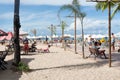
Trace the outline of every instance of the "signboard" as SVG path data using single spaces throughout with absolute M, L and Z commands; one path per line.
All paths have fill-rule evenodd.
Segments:
M 120 2 L 120 0 L 85 0 L 88 2 L 100 2 L 111 1 L 116 2 Z

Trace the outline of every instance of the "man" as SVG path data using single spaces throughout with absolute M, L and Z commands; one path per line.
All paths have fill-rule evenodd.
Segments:
M 113 32 L 111 35 L 111 45 L 113 52 L 115 49 L 115 37 Z

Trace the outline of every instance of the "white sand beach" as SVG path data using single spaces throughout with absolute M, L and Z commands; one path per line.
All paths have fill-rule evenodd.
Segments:
M 52 46 L 50 49 L 50 53 L 37 53 L 39 52 L 30 53 L 27 55 L 21 55 L 22 62 L 28 64 L 31 70 L 31 72 L 24 73 L 26 72 L 21 73 L 15 72 L 10 69 L 11 63 L 11 62 L 13 59 L 13 55 L 8 55 L 5 60 L 6 61 L 8 62 L 7 68 L 9 69 L 5 70 L 0 70 L 0 80 L 119 80 L 120 78 L 120 53 L 115 52 L 113 53 L 112 54 L 112 66 L 113 67 L 109 68 L 108 59 L 101 59 L 97 58 L 95 61 L 93 57 L 85 59 L 83 59 L 81 54 L 80 47 L 78 47 L 78 54 L 75 54 L 74 51 L 66 49 L 68 50 L 64 51 L 64 49 L 60 47 Z M 47 45 L 40 44 L 36 47 L 40 48 L 47 47 Z M 89 54 L 86 47 L 85 52 L 85 54 Z

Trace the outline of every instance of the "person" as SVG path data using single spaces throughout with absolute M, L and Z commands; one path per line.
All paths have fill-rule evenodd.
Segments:
M 28 54 L 29 48 L 29 44 L 28 39 L 25 39 L 23 42 L 24 46 L 24 50 L 25 54 Z
M 50 53 L 49 49 L 51 46 L 52 45 L 48 44 L 48 47 L 43 49 L 44 48 L 38 49 L 38 54 L 39 52 L 44 53 Z
M 94 42 L 94 44 L 93 48 L 97 49 L 97 52 L 99 53 L 96 53 L 98 57 L 99 54 L 102 59 L 101 54 L 104 55 L 105 59 L 109 59 L 108 58 L 105 53 L 105 50 L 101 49 L 100 48 L 101 45 L 99 45 L 99 42 Z
M 111 45 L 113 52 L 115 49 L 115 37 L 113 32 L 111 35 Z
M 30 50 L 33 52 L 35 52 L 37 48 L 36 47 L 36 41 L 34 41 L 31 46 Z
M 92 39 L 90 34 L 88 38 L 87 37 L 88 45 L 90 45 L 92 44 Z
M 45 39 L 46 43 L 47 45 L 48 43 L 48 39 L 47 35 Z

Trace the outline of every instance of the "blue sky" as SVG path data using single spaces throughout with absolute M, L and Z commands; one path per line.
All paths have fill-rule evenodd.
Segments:
M 37 29 L 37 35 L 50 35 L 50 30 L 49 32 L 48 28 L 51 24 L 55 25 L 59 25 L 59 23 L 60 23 L 58 18 L 57 15 L 59 8 L 64 4 L 69 4 L 73 1 L 71 0 L 64 0 L 66 1 L 60 0 L 55 0 L 57 1 L 51 0 L 42 0 L 44 1 L 36 0 L 19 0 L 21 1 L 20 8 L 20 16 L 21 30 L 27 31 L 28 32 L 32 34 L 31 31 L 33 29 Z M 79 0 L 82 7 L 81 10 L 85 12 L 87 15 L 84 20 L 84 30 L 85 34 L 91 34 L 96 33 L 96 34 L 100 33 L 103 34 L 107 34 L 108 32 L 108 14 L 107 10 L 103 12 L 99 11 L 96 11 L 95 6 L 96 3 L 94 2 L 87 2 L 84 0 Z M 1 29 L 7 32 L 9 31 L 13 31 L 13 20 L 14 4 L 14 0 L 6 0 L 2 1 L 2 0 L 0 2 L 0 29 Z M 74 34 L 74 18 L 70 18 L 66 17 L 71 13 L 69 11 L 65 11 L 61 13 L 61 19 L 65 21 L 68 25 L 65 30 L 65 34 Z M 112 21 L 112 32 L 116 33 L 119 32 L 120 28 L 120 21 L 119 19 L 120 15 L 118 12 Z M 77 34 L 79 35 L 81 32 L 81 28 L 80 21 L 81 20 L 77 19 Z M 57 31 L 57 35 L 61 35 L 61 30 L 58 26 Z

